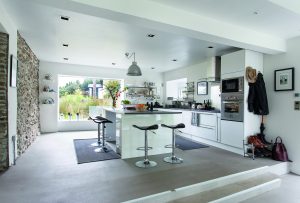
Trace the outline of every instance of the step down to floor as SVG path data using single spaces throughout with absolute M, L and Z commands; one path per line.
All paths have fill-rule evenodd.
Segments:
M 156 202 L 170 202 L 175 203 L 198 202 L 196 203 L 206 202 L 221 203 L 219 202 L 230 203 L 239 202 L 250 198 L 279 187 L 281 183 L 281 181 L 278 176 L 269 172 L 270 168 L 266 166 L 267 167 L 263 167 L 239 173 L 230 175 L 184 187 L 160 193 L 136 199 L 128 201 L 126 203 L 132 203 L 141 202 L 145 203 Z

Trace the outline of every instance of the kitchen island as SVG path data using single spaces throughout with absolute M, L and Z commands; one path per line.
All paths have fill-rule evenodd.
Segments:
M 172 125 L 176 124 L 176 115 L 183 113 L 179 111 L 158 110 L 150 111 L 135 111 L 129 110 L 108 108 L 104 108 L 104 116 L 108 119 L 114 122 L 113 124 L 107 125 L 107 133 L 109 136 L 109 140 L 116 140 L 116 152 L 121 155 L 122 160 L 123 159 L 135 157 L 140 157 L 144 156 L 144 151 L 137 150 L 138 147 L 144 147 L 144 131 L 136 129 L 131 125 L 146 126 L 155 124 L 159 124 L 159 129 L 154 131 L 156 133 L 148 132 L 148 140 L 149 146 L 153 147 L 153 149 L 149 151 L 149 155 L 162 154 L 171 152 L 171 148 L 165 148 L 165 145 L 172 144 L 172 134 L 171 129 L 161 127 L 160 124 Z

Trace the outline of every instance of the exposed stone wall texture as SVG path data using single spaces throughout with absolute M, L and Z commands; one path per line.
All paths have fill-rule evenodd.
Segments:
M 0 172 L 5 170 L 7 169 L 9 165 L 8 152 L 8 99 L 7 94 L 8 84 L 7 86 L 8 80 L 8 60 L 9 36 L 5 33 L 0 33 Z
M 18 140 L 17 144 L 18 154 L 21 155 L 31 144 L 40 133 L 40 125 L 39 102 L 39 60 L 22 37 L 18 32 L 18 68 L 17 91 L 18 102 L 17 119 L 17 132 Z

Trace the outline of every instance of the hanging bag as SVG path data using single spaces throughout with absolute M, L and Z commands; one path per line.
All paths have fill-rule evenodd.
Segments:
M 272 159 L 279 161 L 285 161 L 283 162 L 291 161 L 288 158 L 287 150 L 286 150 L 285 146 L 282 142 L 282 138 L 278 136 L 276 139 L 272 149 Z

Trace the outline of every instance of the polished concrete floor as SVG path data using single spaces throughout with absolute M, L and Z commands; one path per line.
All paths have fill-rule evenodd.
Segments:
M 252 160 L 229 152 L 211 147 L 193 150 L 184 151 L 178 150 L 177 153 L 184 159 L 184 163 L 180 165 L 171 165 L 163 162 L 162 159 L 165 155 L 152 156 L 151 158 L 158 163 L 157 167 L 149 169 L 141 169 L 134 166 L 134 163 L 139 159 L 115 160 L 111 160 L 77 165 L 76 158 L 72 139 L 96 137 L 96 132 L 90 131 L 88 132 L 73 132 L 46 134 L 39 136 L 29 149 L 17 160 L 17 165 L 12 167 L 6 172 L 0 176 L 0 203 L 28 202 L 32 203 L 49 202 L 57 202 L 61 203 L 70 202 L 119 202 L 132 199 L 200 182 L 262 166 L 276 164 L 277 162 L 271 160 L 263 159 Z

